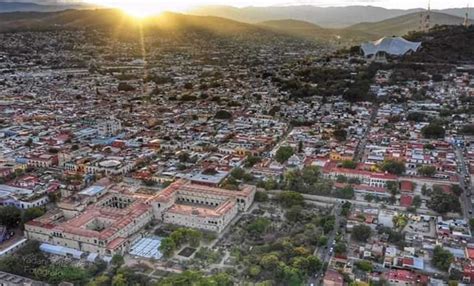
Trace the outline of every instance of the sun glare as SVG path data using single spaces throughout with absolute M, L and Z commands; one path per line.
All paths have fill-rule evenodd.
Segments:
M 166 11 L 177 12 L 183 12 L 188 9 L 192 8 L 194 1 L 190 0 L 177 0 L 173 1 L 151 0 L 92 0 L 89 2 L 92 2 L 108 7 L 118 8 L 122 10 L 126 13 L 134 17 L 140 18 L 144 18 L 155 15 L 159 14 Z
M 126 6 L 122 6 L 118 7 L 126 13 L 134 17 L 139 18 L 144 18 L 158 14 L 162 12 L 164 12 L 165 11 L 156 7 L 141 6 L 135 5 L 128 5 Z

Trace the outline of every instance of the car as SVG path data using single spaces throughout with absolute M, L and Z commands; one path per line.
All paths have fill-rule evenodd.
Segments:
M 329 250 L 329 253 L 332 253 L 333 252 L 333 248 L 332 246 Z

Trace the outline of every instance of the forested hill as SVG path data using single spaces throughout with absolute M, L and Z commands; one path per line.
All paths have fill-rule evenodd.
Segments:
M 459 25 L 457 26 L 441 26 L 433 28 L 427 33 L 411 33 L 405 37 L 409 40 L 422 42 L 422 49 L 418 52 L 406 58 L 406 61 L 421 62 L 455 63 L 469 63 L 474 64 L 474 24 L 467 28 Z

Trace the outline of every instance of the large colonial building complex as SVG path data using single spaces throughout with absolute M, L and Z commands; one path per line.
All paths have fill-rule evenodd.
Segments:
M 80 251 L 110 255 L 126 251 L 138 232 L 146 225 L 153 220 L 206 230 L 220 232 L 235 218 L 239 211 L 246 211 L 253 202 L 256 188 L 252 186 L 245 186 L 239 191 L 232 191 L 195 184 L 181 179 L 163 190 L 153 195 L 132 192 L 123 188 L 111 188 L 106 193 L 102 187 L 94 187 L 89 189 L 102 190 L 98 192 L 79 193 L 88 197 L 78 204 L 66 203 L 59 204 L 60 208 L 30 222 L 25 225 L 25 237 L 50 244 L 76 249 Z M 82 204 L 90 205 L 84 208 L 78 207 Z
M 240 191 L 230 191 L 218 188 L 209 187 L 202 185 L 194 184 L 184 181 L 178 181 L 173 184 L 156 196 L 150 199 L 156 218 L 166 223 L 170 223 L 219 232 L 223 230 L 239 211 L 245 211 L 249 208 L 253 201 L 256 189 L 254 186 L 246 186 Z

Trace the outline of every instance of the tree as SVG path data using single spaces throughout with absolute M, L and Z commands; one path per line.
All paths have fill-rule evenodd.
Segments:
M 260 261 L 260 265 L 265 269 L 275 269 L 279 262 L 279 258 L 276 255 L 272 254 L 264 254 Z
M 61 198 L 61 192 L 59 191 L 55 191 L 53 192 L 48 192 L 48 198 L 50 202 L 54 203 L 58 202 Z
M 159 249 L 163 254 L 165 257 L 169 257 L 172 256 L 176 248 L 176 244 L 172 238 L 168 237 L 162 240 L 160 244 Z
M 354 196 L 355 192 L 353 187 L 349 185 L 348 185 L 343 188 L 335 190 L 335 195 L 337 198 L 346 199 L 352 199 Z
M 281 146 L 277 151 L 275 156 L 275 160 L 281 164 L 287 161 L 294 153 L 293 148 L 289 146 Z
M 318 271 L 322 268 L 322 263 L 320 259 L 318 257 L 311 255 L 306 258 L 307 262 L 307 271 L 309 275 Z
M 347 217 L 350 213 L 350 212 L 352 205 L 350 202 L 346 202 L 342 205 L 341 214 L 342 216 Z
M 288 208 L 295 205 L 304 205 L 304 199 L 302 195 L 302 194 L 296 192 L 288 191 L 284 191 L 286 192 L 282 192 L 277 195 L 276 200 L 286 208 Z
M 427 207 L 439 213 L 444 214 L 450 212 L 461 212 L 461 206 L 458 197 L 445 193 L 442 190 L 434 189 L 431 194 L 430 199 L 427 204 Z
M 238 168 L 234 168 L 231 172 L 230 175 L 236 179 L 238 180 L 242 180 L 245 174 L 245 171 L 243 169 L 236 167 Z
M 224 110 L 220 110 L 216 112 L 215 118 L 218 119 L 224 120 L 228 120 L 232 118 L 232 114 L 229 112 Z
M 113 255 L 113 256 L 111 261 L 112 265 L 119 267 L 124 264 L 124 260 L 123 256 L 119 255 L 120 254 L 117 254 Z
M 359 225 L 357 225 L 353 227 L 352 232 L 352 238 L 358 241 L 363 242 L 367 242 L 367 241 L 370 237 L 372 233 L 372 229 L 368 226 L 363 224 Z
M 247 232 L 251 233 L 251 234 L 259 236 L 265 233 L 271 223 L 271 221 L 265 218 L 256 218 L 256 219 L 249 223 L 246 227 Z
M 127 284 L 127 280 L 125 278 L 123 274 L 118 274 L 114 276 L 112 280 L 112 286 L 126 286 Z
M 361 260 L 354 263 L 354 264 L 357 268 L 361 270 L 369 273 L 373 271 L 373 266 L 371 262 L 366 260 Z
M 263 191 L 257 191 L 255 194 L 255 198 L 254 198 L 256 202 L 264 202 L 268 201 L 269 198 L 267 193 Z
M 290 221 L 296 222 L 297 221 L 298 221 L 302 214 L 303 210 L 303 209 L 301 205 L 294 205 L 285 213 L 285 217 Z
M 181 152 L 178 156 L 178 158 L 181 163 L 185 163 L 189 161 L 188 160 L 190 159 L 189 153 L 185 152 Z
M 412 112 L 408 114 L 407 119 L 409 121 L 420 122 L 425 121 L 425 117 L 426 117 L 424 113 L 418 112 Z
M 431 190 L 427 188 L 429 187 L 425 186 L 427 185 L 425 184 L 424 183 L 421 189 L 421 192 L 423 196 L 427 196 L 430 195 Z
M 463 189 L 458 185 L 452 185 L 451 188 L 452 192 L 457 196 L 459 197 L 463 192 Z
M 388 181 L 386 184 L 387 189 L 389 190 L 392 196 L 396 196 L 399 192 L 399 186 L 398 182 L 392 181 Z
M 333 136 L 337 141 L 341 142 L 346 141 L 347 137 L 347 131 L 344 129 L 340 127 L 339 127 L 333 131 Z
M 191 247 L 198 247 L 200 243 L 201 237 L 202 239 L 202 234 L 199 230 L 191 229 L 187 229 L 186 232 L 186 238 L 189 243 Z
M 317 245 L 320 246 L 322 246 L 327 245 L 328 241 L 328 240 L 327 236 L 323 235 L 321 235 L 318 239 Z
M 452 254 L 447 250 L 443 249 L 441 246 L 436 246 L 434 249 L 432 261 L 434 266 L 441 270 L 446 271 L 448 271 L 451 264 L 454 258 Z
M 341 165 L 344 168 L 351 169 L 355 169 L 357 167 L 357 163 L 352 160 L 344 160 Z
M 334 252 L 339 255 L 345 254 L 347 252 L 347 248 L 346 244 L 342 242 L 338 242 L 334 247 Z
M 382 165 L 382 170 L 396 175 L 402 175 L 405 171 L 406 170 L 405 163 L 401 161 L 390 159 L 388 159 L 384 161 Z
M 399 229 L 403 229 L 408 223 L 408 218 L 403 214 L 397 214 L 392 217 L 392 221 L 395 227 Z
M 135 89 L 136 88 L 131 85 L 125 82 L 120 82 L 118 86 L 118 90 L 121 91 L 126 91 L 126 92 L 130 91 L 134 91 Z
M 251 265 L 248 270 L 248 274 L 252 277 L 256 277 L 260 275 L 261 271 L 261 267 L 258 265 Z
M 44 208 L 38 207 L 32 207 L 34 208 L 30 208 L 24 211 L 23 215 L 22 222 L 25 223 L 29 221 L 39 217 L 43 215 L 45 212 Z
M 419 208 L 421 205 L 422 201 L 420 196 L 419 195 L 415 195 L 413 199 L 412 205 L 417 208 Z
M 3 225 L 9 228 L 14 228 L 18 226 L 21 220 L 21 211 L 15 207 L 11 206 L 3 206 L 5 207 L 0 207 L 0 225 Z
M 303 141 L 299 141 L 298 144 L 298 153 L 302 153 L 304 148 L 304 144 Z
M 373 195 L 369 193 L 370 194 L 366 194 L 364 198 L 367 202 L 369 202 L 373 201 L 374 197 L 374 195 Z
M 278 183 L 273 179 L 271 178 L 269 179 L 264 182 L 264 186 L 265 190 L 273 190 L 277 188 L 278 187 Z
M 249 155 L 246 160 L 245 162 L 245 166 L 246 168 L 250 168 L 253 167 L 253 166 L 261 161 L 261 157 L 250 155 Z
M 108 276 L 104 275 L 99 275 L 101 276 L 96 277 L 93 281 L 87 284 L 87 286 L 109 286 L 110 284 L 110 278 Z
M 444 138 L 445 134 L 445 128 L 438 123 L 434 122 L 428 125 L 424 127 L 423 127 L 421 131 L 424 137 L 430 139 L 435 139 Z
M 461 128 L 460 132 L 465 135 L 474 135 L 474 124 L 467 124 L 469 125 L 465 125 Z
M 436 167 L 428 165 L 425 165 L 417 169 L 418 173 L 419 174 L 426 177 L 431 177 L 435 175 L 436 173 Z

